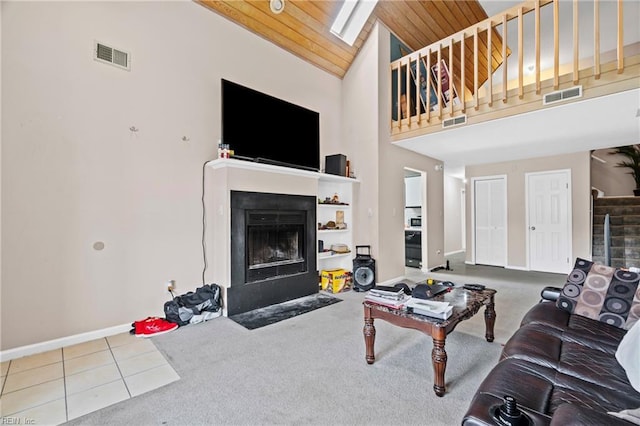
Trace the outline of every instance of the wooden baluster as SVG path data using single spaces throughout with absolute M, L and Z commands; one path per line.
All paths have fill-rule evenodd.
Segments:
M 618 74 L 623 73 L 624 69 L 624 32 L 623 9 L 623 0 L 618 0 L 617 5 L 617 23 L 618 27 L 617 40 L 617 63 L 618 61 L 617 70 Z
M 553 14 L 554 24 L 553 22 L 554 30 L 554 90 L 557 90 L 559 87 L 559 0 L 553 0 Z
M 503 80 L 502 93 L 502 97 L 503 103 L 507 103 L 507 80 L 508 76 L 507 67 L 508 63 L 507 50 L 507 14 L 505 13 L 502 17 L 503 28 L 502 49 L 502 59 L 503 75 L 502 82 Z
M 400 129 L 401 125 L 401 118 L 402 120 L 401 111 L 401 65 L 402 64 L 398 63 L 397 72 L 397 120 L 398 126 Z
M 427 48 L 427 52 L 426 59 L 427 57 L 426 70 L 426 76 L 427 85 L 426 89 L 427 105 L 427 121 L 429 124 L 431 117 L 431 104 L 430 106 L 431 98 L 431 93 L 432 89 L 431 82 L 432 82 L 431 75 L 431 50 Z
M 422 113 L 421 115 L 421 108 L 422 104 L 421 97 L 421 83 L 420 76 L 421 78 L 420 56 L 419 52 L 416 61 L 416 73 L 415 77 L 416 85 L 416 106 L 417 122 L 419 127 L 420 127 Z
M 540 0 L 535 0 L 535 12 L 534 10 L 535 25 L 534 23 L 535 29 L 534 33 L 535 39 L 535 80 L 536 94 L 540 94 L 541 89 L 540 72 Z
M 462 106 L 461 110 L 463 114 L 466 110 L 465 103 L 466 81 L 465 83 L 465 34 L 463 31 L 461 38 L 461 50 L 460 48 L 461 56 L 461 91 L 460 95 L 461 99 L 461 105 Z
M 523 10 L 521 6 L 518 9 L 518 95 L 521 100 L 523 97 L 523 35 Z
M 410 98 L 410 76 L 411 72 L 410 67 L 410 62 L 408 59 L 406 62 L 406 75 L 405 73 L 406 79 L 405 89 L 406 91 L 405 95 L 406 109 L 406 118 L 408 119 L 407 123 L 410 127 L 411 123 Z
M 594 0 L 594 77 L 596 80 L 600 78 L 601 73 L 600 66 L 600 23 L 599 4 L 599 0 Z
M 573 0 L 573 83 L 578 85 L 579 79 L 579 41 L 578 4 L 578 0 Z
M 442 119 L 443 106 L 442 103 L 442 70 L 441 63 L 442 57 L 441 46 L 439 43 L 437 54 L 437 83 L 438 105 L 438 118 Z
M 479 103 L 478 88 L 479 84 L 478 79 L 478 55 L 479 57 L 478 48 L 478 28 L 476 25 L 474 28 L 474 106 L 475 110 L 479 110 Z
M 492 99 L 493 98 L 492 93 L 493 92 L 492 85 L 492 77 L 493 73 L 492 64 L 492 22 L 490 19 L 487 26 L 487 63 L 488 95 L 488 105 L 490 108 L 493 104 Z
M 449 57 L 448 62 L 449 62 L 448 66 L 449 72 L 449 99 L 450 97 L 449 114 L 451 118 L 453 116 L 455 91 L 454 73 L 453 52 L 453 38 L 450 38 L 449 45 Z

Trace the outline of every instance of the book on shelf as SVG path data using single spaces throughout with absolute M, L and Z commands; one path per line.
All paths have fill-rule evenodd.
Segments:
M 392 299 L 381 297 L 368 293 L 364 298 L 365 301 L 371 302 L 380 305 L 395 309 L 399 309 L 403 307 L 408 300 L 410 300 L 409 296 L 404 295 L 399 299 Z
M 452 316 L 453 306 L 449 303 L 413 298 L 411 298 L 405 303 L 405 307 L 414 313 L 431 317 L 441 319 L 447 319 Z

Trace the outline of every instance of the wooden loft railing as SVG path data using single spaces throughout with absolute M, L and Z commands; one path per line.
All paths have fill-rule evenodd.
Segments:
M 560 64 L 560 29 L 559 0 L 538 0 L 525 2 L 431 45 L 409 54 L 391 63 L 391 141 L 447 130 L 443 124 L 455 125 L 459 122 L 471 124 L 509 116 L 544 108 L 543 97 L 549 93 L 580 86 L 581 99 L 596 97 L 640 87 L 640 42 L 624 46 L 624 9 L 622 0 L 615 2 L 617 22 L 600 25 L 600 0 L 594 0 L 588 7 L 593 7 L 592 56 L 586 59 L 580 59 L 579 20 L 579 0 L 572 0 L 572 61 Z M 551 47 L 541 44 L 541 9 L 552 8 L 552 22 L 553 40 Z M 617 40 L 615 50 L 600 52 L 601 34 L 613 30 Z M 527 14 L 533 14 L 533 40 L 525 40 L 524 21 Z M 533 44 L 534 63 L 525 70 L 524 48 Z M 517 51 L 517 73 L 508 74 L 511 51 L 509 44 Z M 513 31 L 512 24 L 517 30 L 517 40 L 507 40 L 508 29 Z M 552 57 L 550 66 L 541 70 L 541 58 Z

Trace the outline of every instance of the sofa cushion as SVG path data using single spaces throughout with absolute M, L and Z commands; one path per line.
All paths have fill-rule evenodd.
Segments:
M 539 324 L 544 326 L 546 333 L 560 336 L 560 333 L 564 333 L 563 339 L 569 341 L 577 341 L 614 353 L 623 337 L 626 333 L 626 330 L 584 317 L 576 315 L 572 315 L 568 312 L 557 308 L 555 303 L 547 302 L 542 302 L 533 306 L 525 315 L 520 325 Z M 607 349 L 603 349 L 606 345 Z
M 596 382 L 583 380 L 577 377 L 563 374 L 558 372 L 553 379 L 553 390 L 549 402 L 548 410 L 552 413 L 563 404 L 568 403 L 590 408 L 600 412 L 605 413 L 612 411 L 619 411 L 632 407 L 636 407 L 640 405 L 640 393 L 636 392 L 631 386 L 627 384 L 617 388 L 610 387 L 610 382 L 606 383 L 607 386 L 602 386 Z
M 568 275 L 567 280 L 556 303 L 557 307 L 574 314 L 597 320 L 616 327 L 628 329 L 640 318 L 640 290 L 638 286 L 640 279 L 640 274 L 633 272 L 594 263 L 585 259 L 577 258 L 572 272 Z
M 559 373 L 577 378 L 587 383 L 597 384 L 601 388 L 618 389 L 630 388 L 626 373 L 616 360 L 615 355 L 619 340 L 593 338 L 592 335 L 569 329 L 562 331 L 540 323 L 529 323 L 518 329 L 506 343 L 501 354 L 501 360 L 510 358 L 522 360 L 558 371 Z M 595 325 L 605 326 L 616 330 L 621 330 L 593 320 L 586 320 Z

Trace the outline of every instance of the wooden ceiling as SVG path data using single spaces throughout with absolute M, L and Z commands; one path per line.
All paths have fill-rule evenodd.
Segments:
M 487 18 L 487 14 L 477 0 L 444 1 L 440 0 L 405 1 L 397 0 L 379 0 L 373 12 L 353 46 L 348 45 L 330 32 L 330 28 L 341 7 L 344 0 L 285 0 L 284 10 L 279 14 L 271 13 L 269 0 L 194 0 L 198 3 L 277 45 L 308 62 L 338 77 L 343 78 L 377 19 L 413 51 L 420 49 Z

